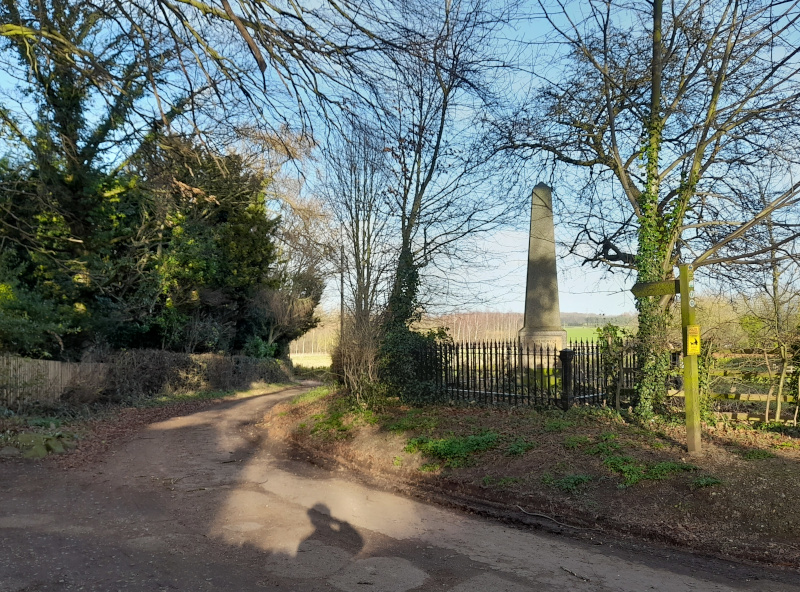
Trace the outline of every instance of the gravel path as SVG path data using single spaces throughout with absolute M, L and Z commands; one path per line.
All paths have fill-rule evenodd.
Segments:
M 598 544 L 516 529 L 369 487 L 342 471 L 330 472 L 296 457 L 255 425 L 273 404 L 302 390 L 296 388 L 269 395 L 224 402 L 191 414 L 151 424 L 125 442 L 112 447 L 101 460 L 76 470 L 57 469 L 53 463 L 5 462 L 0 465 L 0 592 L 75 590 L 98 591 L 247 590 L 404 592 L 414 590 L 461 592 L 582 591 L 800 591 L 797 575 L 658 551 L 640 552 L 606 542 Z

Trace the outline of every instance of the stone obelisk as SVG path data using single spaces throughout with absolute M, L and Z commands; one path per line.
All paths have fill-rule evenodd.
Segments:
M 556 257 L 551 187 L 539 182 L 533 190 L 532 198 L 524 324 L 519 333 L 522 343 L 531 346 L 546 346 L 560 350 L 567 346 L 567 333 L 561 328 Z

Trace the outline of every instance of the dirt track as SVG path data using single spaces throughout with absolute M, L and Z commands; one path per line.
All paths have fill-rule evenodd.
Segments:
M 398 592 L 415 589 L 458 592 L 577 591 L 725 591 L 729 590 L 800 591 L 797 575 L 701 559 L 665 551 L 639 552 L 605 541 L 600 545 L 514 528 L 429 505 L 367 486 L 343 472 L 330 472 L 293 458 L 283 445 L 269 440 L 254 425 L 275 402 L 300 391 L 291 389 L 276 394 L 225 402 L 202 411 L 150 425 L 126 443 L 111 449 L 102 462 L 77 471 L 60 471 L 50 463 L 7 462 L 0 464 L 0 592 L 71 590 L 325 590 Z

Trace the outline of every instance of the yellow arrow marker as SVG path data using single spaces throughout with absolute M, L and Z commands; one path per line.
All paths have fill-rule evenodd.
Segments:
M 687 332 L 686 349 L 685 355 L 690 356 L 695 355 L 700 355 L 701 351 L 700 325 L 689 325 L 685 328 Z

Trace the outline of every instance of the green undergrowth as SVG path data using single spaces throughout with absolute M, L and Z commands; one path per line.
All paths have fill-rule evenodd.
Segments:
M 292 398 L 289 402 L 293 405 L 309 404 L 315 402 L 328 396 L 333 392 L 333 388 L 329 385 L 323 385 L 305 392 Z
M 535 441 L 531 441 L 521 436 L 513 440 L 508 446 L 505 451 L 505 456 L 520 456 L 537 447 L 538 445 Z
M 739 452 L 741 457 L 746 460 L 762 460 L 771 458 L 775 458 L 775 454 L 772 453 L 766 450 L 758 449 L 752 449 L 748 450 Z
M 693 489 L 699 489 L 709 487 L 716 485 L 722 484 L 722 480 L 714 476 L 710 475 L 705 475 L 696 478 L 692 481 L 691 485 Z
M 389 466 L 436 473 L 449 469 L 448 475 L 457 479 L 460 471 L 475 483 L 494 488 L 512 488 L 521 492 L 539 483 L 560 492 L 591 497 L 610 488 L 628 489 L 644 482 L 670 481 L 663 487 L 696 490 L 721 484 L 723 480 L 713 475 L 702 474 L 683 480 L 676 477 L 698 472 L 700 467 L 683 461 L 680 433 L 668 422 L 658 420 L 644 423 L 635 417 L 606 407 L 575 407 L 565 412 L 551 408 L 481 408 L 452 405 L 413 406 L 388 397 L 377 414 L 359 407 L 345 394 L 321 387 L 294 399 L 293 404 L 315 403 L 315 412 L 309 415 L 300 428 L 317 438 L 342 440 L 348 438 L 362 425 L 378 426 L 376 438 L 386 438 L 385 434 L 404 435 L 405 444 L 395 450 L 386 462 Z M 772 457 L 772 452 L 740 452 L 740 457 L 752 460 Z M 400 453 L 419 456 L 421 461 L 412 462 Z M 483 468 L 487 471 L 479 476 L 474 475 Z M 790 449 L 793 444 L 784 444 L 782 448 Z M 653 461 L 656 450 L 661 458 Z
M 622 452 L 623 446 L 616 433 L 607 431 L 601 433 L 594 439 L 584 435 L 574 435 L 566 436 L 562 445 L 568 450 L 581 451 L 588 455 L 599 456 L 604 467 L 622 478 L 621 487 L 629 487 L 645 480 L 653 481 L 666 479 L 677 473 L 697 470 L 695 466 L 687 463 L 670 461 L 651 463 L 640 461 L 629 455 Z
M 372 410 L 361 407 L 350 397 L 334 396 L 338 393 L 331 387 L 322 385 L 297 397 L 290 402 L 294 405 L 310 405 L 323 402 L 325 406 L 324 410 L 310 416 L 310 423 L 304 422 L 301 427 L 308 430 L 313 436 L 326 440 L 341 440 L 350 437 L 357 427 L 365 425 L 375 425 L 378 421 L 378 417 Z
M 405 447 L 404 451 L 408 453 L 419 452 L 424 456 L 442 461 L 443 466 L 454 468 L 467 466 L 470 462 L 473 455 L 493 449 L 499 444 L 500 436 L 496 432 L 488 431 L 478 435 L 456 436 L 435 439 L 426 436 L 422 436 L 410 439 Z
M 572 421 L 560 418 L 554 418 L 546 421 L 544 425 L 544 430 L 547 432 L 562 432 L 569 428 L 573 427 L 576 424 Z
M 403 416 L 396 418 L 384 419 L 385 423 L 384 428 L 392 432 L 397 432 L 420 431 L 430 432 L 436 429 L 439 423 L 437 418 L 427 414 L 421 409 L 411 409 Z
M 587 445 L 591 442 L 590 438 L 584 435 L 571 435 L 566 437 L 563 444 L 565 448 L 572 450 L 581 448 Z
M 626 455 L 607 455 L 603 460 L 603 465 L 613 472 L 621 476 L 624 480 L 620 487 L 629 487 L 645 480 L 665 480 L 674 474 L 686 471 L 696 471 L 697 467 L 688 463 L 669 461 L 654 463 L 644 463 Z
M 549 473 L 545 473 L 542 478 L 542 483 L 554 487 L 559 490 L 566 493 L 576 493 L 593 480 L 592 475 L 582 474 L 571 474 L 557 479 Z

